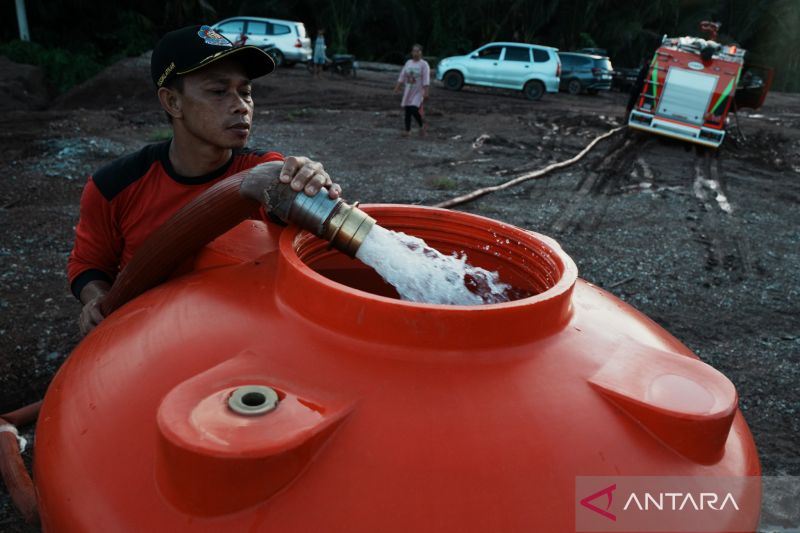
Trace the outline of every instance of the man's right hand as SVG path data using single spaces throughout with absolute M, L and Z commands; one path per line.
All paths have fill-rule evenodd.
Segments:
M 84 305 L 81 311 L 79 322 L 81 332 L 84 337 L 101 322 L 105 318 L 100 309 L 100 304 L 110 288 L 108 282 L 96 280 L 89 283 L 81 290 L 80 298 Z

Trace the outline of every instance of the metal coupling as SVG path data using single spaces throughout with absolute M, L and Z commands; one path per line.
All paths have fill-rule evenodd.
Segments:
M 350 256 L 354 257 L 365 238 L 374 225 L 376 221 L 355 205 L 350 205 L 339 199 L 330 199 L 327 190 L 323 188 L 318 194 L 312 197 L 302 193 L 296 194 L 288 213 L 288 221 L 301 227 L 328 241 L 335 248 Z
M 312 197 L 302 192 L 295 194 L 288 212 L 288 221 L 295 224 L 319 237 L 323 237 L 325 230 L 324 226 L 327 220 L 331 218 L 341 200 L 329 198 L 327 189 L 322 188 L 316 195 Z
M 330 218 L 323 224 L 324 228 L 323 238 L 332 244 L 330 245 L 353 258 L 376 222 L 374 219 L 357 207 L 357 203 L 352 206 L 340 200 Z
M 294 224 L 329 242 L 332 246 L 353 258 L 376 221 L 355 205 L 350 205 L 339 199 L 329 198 L 327 189 L 323 188 L 313 197 L 293 191 L 287 184 L 277 183 L 269 195 L 270 208 L 271 212 L 286 222 Z

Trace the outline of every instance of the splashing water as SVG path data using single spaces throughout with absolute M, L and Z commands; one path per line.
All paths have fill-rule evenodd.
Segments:
M 396 288 L 402 299 L 415 302 L 454 305 L 475 305 L 506 302 L 511 299 L 512 287 L 500 281 L 498 273 L 469 265 L 464 254 L 447 256 L 429 246 L 421 239 L 375 225 L 367 236 L 356 254 L 356 258 L 375 269 L 384 280 Z

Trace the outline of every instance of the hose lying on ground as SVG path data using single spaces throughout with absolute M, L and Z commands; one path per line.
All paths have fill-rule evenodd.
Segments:
M 24 440 L 19 438 L 16 427 L 29 424 L 36 420 L 42 401 L 39 401 L 17 410 L 0 416 L 0 472 L 14 504 L 21 514 L 26 523 L 33 525 L 38 524 L 38 509 L 36 493 L 33 482 L 22 459 L 23 445 Z
M 506 182 L 498 185 L 481 188 L 469 193 L 434 205 L 434 207 L 448 208 L 457 205 L 471 201 L 479 197 L 493 192 L 511 187 L 528 180 L 542 177 L 552 171 L 558 169 L 571 165 L 579 161 L 601 141 L 612 136 L 627 127 L 625 126 L 620 126 L 609 131 L 597 137 L 593 140 L 580 152 L 575 156 L 567 160 L 555 163 L 541 169 L 524 174 Z

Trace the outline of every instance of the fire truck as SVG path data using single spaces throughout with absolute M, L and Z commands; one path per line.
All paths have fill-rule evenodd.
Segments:
M 693 37 L 664 38 L 654 55 L 637 101 L 629 114 L 628 127 L 688 141 L 713 148 L 719 147 L 726 134 L 725 128 L 728 112 L 746 107 L 757 109 L 762 105 L 771 84 L 773 72 L 770 68 L 744 64 L 746 51 L 734 44 L 725 45 L 715 42 L 720 23 L 703 22 L 700 27 L 711 34 L 708 39 Z

